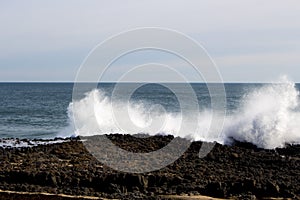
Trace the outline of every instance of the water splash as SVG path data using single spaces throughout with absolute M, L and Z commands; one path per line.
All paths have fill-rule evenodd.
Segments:
M 71 123 L 76 117 L 76 129 L 72 122 L 68 131 L 77 134 L 85 136 L 92 135 L 116 133 L 127 133 L 114 121 L 114 115 L 122 115 L 122 113 L 112 113 L 112 105 L 117 109 L 127 107 L 132 124 L 128 124 L 128 126 L 137 126 L 143 128 L 144 131 L 150 135 L 161 134 L 170 134 L 195 140 L 208 141 L 216 141 L 220 143 L 229 143 L 233 139 L 252 143 L 262 148 L 271 149 L 278 147 L 282 147 L 287 143 L 300 143 L 300 113 L 298 108 L 299 102 L 299 93 L 292 82 L 283 77 L 279 83 L 267 84 L 259 87 L 245 94 L 240 103 L 238 110 L 232 114 L 226 116 L 223 132 L 221 134 L 217 133 L 207 134 L 211 121 L 212 115 L 209 110 L 199 111 L 198 126 L 197 132 L 192 133 L 187 130 L 185 135 L 178 135 L 178 131 L 182 120 L 180 113 L 174 113 L 156 110 L 155 112 L 150 112 L 143 103 L 118 101 L 111 104 L 110 97 L 100 90 L 94 90 L 90 92 L 80 101 L 72 102 L 69 107 L 69 117 Z M 159 130 L 152 130 L 150 124 L 155 117 L 164 122 Z M 133 135 L 138 133 L 129 133 Z

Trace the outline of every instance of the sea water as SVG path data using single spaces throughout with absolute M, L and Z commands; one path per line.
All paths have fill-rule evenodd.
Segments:
M 287 143 L 300 143 L 300 136 L 299 85 L 284 79 L 281 83 L 266 84 L 250 83 L 225 83 L 226 99 L 226 115 L 224 119 L 223 129 L 221 133 L 206 135 L 212 118 L 211 105 L 211 98 L 205 83 L 190 83 L 197 98 L 198 110 L 190 110 L 191 116 L 198 115 L 197 119 L 190 117 L 189 121 L 197 124 L 198 128 L 192 132 L 187 131 L 178 135 L 178 129 L 182 120 L 180 102 L 175 94 L 168 88 L 159 84 L 146 84 L 136 90 L 128 100 L 125 95 L 118 95 L 116 99 L 112 100 L 111 96 L 117 83 L 102 83 L 92 90 L 84 93 L 80 99 L 72 100 L 73 83 L 0 83 L 0 138 L 15 138 L 42 139 L 58 137 L 67 137 L 77 135 L 91 135 L 117 133 L 138 134 L 134 132 L 125 132 L 127 127 L 129 131 L 131 126 L 148 127 L 156 118 L 160 121 L 164 121 L 163 125 L 159 130 L 143 129 L 145 133 L 150 135 L 161 134 L 171 134 L 175 136 L 185 137 L 193 140 L 214 141 L 225 143 L 233 139 L 250 142 L 260 147 L 269 149 L 283 146 Z M 183 95 L 190 95 L 187 91 L 183 90 L 182 83 L 170 83 Z M 119 126 L 118 120 L 123 120 L 126 116 L 130 118 L 130 123 L 126 124 L 125 129 Z M 129 116 L 117 112 L 122 108 L 126 108 Z M 118 83 L 130 87 L 136 83 Z M 189 101 L 196 101 L 192 97 Z M 73 123 L 76 117 L 76 124 Z

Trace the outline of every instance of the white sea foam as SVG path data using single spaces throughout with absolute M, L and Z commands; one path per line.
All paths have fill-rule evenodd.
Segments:
M 16 148 L 29 147 L 33 147 L 41 145 L 54 144 L 66 142 L 71 141 L 69 140 L 62 139 L 50 140 L 29 140 L 11 139 L 7 139 L 3 138 L 5 139 L 0 139 L 0 147 L 5 148 Z
M 299 93 L 295 87 L 295 84 L 284 78 L 281 82 L 264 86 L 253 91 L 248 94 L 246 94 L 240 107 L 238 114 L 228 117 L 226 124 L 225 122 L 224 133 L 225 139 L 231 137 L 237 140 L 250 142 L 260 147 L 270 149 L 278 147 L 282 147 L 287 143 L 300 143 L 300 113 L 298 108 L 299 102 L 298 97 Z
M 69 106 L 69 113 L 70 122 L 76 121 L 76 127 L 73 123 L 72 125 L 77 135 L 85 136 L 101 134 L 120 133 L 129 133 L 123 130 L 132 130 L 133 125 L 143 131 L 141 132 L 153 135 L 159 133 L 176 134 L 176 133 L 180 127 L 181 116 L 173 113 L 159 112 L 159 109 L 152 109 L 152 113 L 141 103 L 127 103 L 119 101 L 111 103 L 110 99 L 106 96 L 105 92 L 98 90 L 94 90 L 87 94 L 85 98 L 76 102 L 72 102 Z M 163 121 L 163 127 L 157 130 L 155 129 L 151 129 L 151 125 L 154 119 Z M 129 117 L 123 113 L 123 108 L 127 108 L 131 124 L 125 124 L 125 128 L 121 121 Z M 73 130 L 69 128 L 68 131 Z M 132 134 L 138 134 L 136 132 Z
M 135 134 L 138 132 L 126 132 L 126 130 L 133 130 L 132 127 L 136 127 L 141 128 L 142 132 L 152 135 L 157 134 L 171 134 L 175 136 L 190 138 L 194 140 L 211 141 L 216 141 L 222 143 L 228 143 L 232 137 L 236 140 L 250 142 L 262 148 L 273 149 L 271 148 L 282 147 L 287 143 L 300 143 L 300 113 L 298 109 L 299 100 L 298 97 L 299 93 L 293 83 L 285 79 L 278 83 L 265 85 L 258 88 L 245 94 L 240 103 L 239 108 L 235 114 L 227 115 L 222 133 L 213 133 L 209 135 L 207 133 L 210 126 L 212 115 L 210 111 L 202 111 L 198 113 L 198 130 L 187 130 L 183 133 L 179 134 L 182 117 L 179 113 L 169 113 L 162 109 L 154 109 L 150 112 L 142 103 L 126 102 L 118 101 L 111 103 L 110 99 L 102 90 L 94 90 L 87 94 L 85 98 L 71 103 L 69 107 L 69 116 L 71 125 L 68 131 L 62 136 L 66 136 L 70 133 L 85 136 L 92 135 L 116 133 L 126 133 Z M 115 121 L 128 119 L 128 116 L 122 112 L 123 108 L 128 108 L 130 123 L 119 123 Z M 159 128 L 150 125 L 157 121 L 161 122 Z M 76 120 L 76 129 L 72 122 Z M 191 123 L 196 119 L 190 118 Z

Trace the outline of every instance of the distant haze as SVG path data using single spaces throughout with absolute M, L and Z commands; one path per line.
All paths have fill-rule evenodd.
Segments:
M 125 0 L 121 1 L 111 0 L 51 0 L 45 1 L 35 0 L 21 1 L 12 0 L 8 1 L 0 1 L 0 82 L 5 81 L 74 81 L 78 68 L 90 51 L 98 44 L 110 36 L 129 29 L 140 27 L 158 27 L 174 29 L 186 34 L 201 43 L 206 49 L 219 68 L 225 82 L 263 82 L 276 80 L 281 75 L 286 75 L 296 82 L 300 82 L 300 1 L 296 0 L 246 0 L 242 1 L 238 0 L 196 0 L 184 1 L 171 0 L 157 1 Z M 146 63 L 153 58 L 157 60 L 172 59 L 172 57 L 164 57 L 159 54 L 145 52 L 125 59 L 121 62 L 117 63 L 114 70 L 135 64 Z M 181 67 L 175 60 L 170 60 L 174 66 Z M 113 75 L 109 75 L 106 80 L 114 80 Z

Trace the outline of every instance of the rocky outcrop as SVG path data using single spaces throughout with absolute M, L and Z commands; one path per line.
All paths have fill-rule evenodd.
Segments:
M 133 174 L 115 171 L 97 160 L 87 151 L 80 138 L 72 138 L 60 143 L 38 145 L 33 147 L 13 148 L 0 148 L 0 189 L 5 190 L 29 192 L 46 192 L 54 194 L 67 194 L 72 195 L 95 196 L 106 198 L 137 199 L 154 198 L 164 195 L 205 195 L 214 197 L 225 198 L 233 197 L 238 198 L 250 198 L 277 197 L 296 198 L 300 196 L 300 145 L 288 145 L 284 149 L 268 150 L 260 149 L 250 144 L 237 142 L 232 146 L 216 144 L 212 151 L 203 158 L 198 158 L 199 150 L 202 144 L 201 142 L 193 142 L 188 151 L 172 164 L 160 170 L 142 174 Z M 124 149 L 134 152 L 149 152 L 160 149 L 169 143 L 174 138 L 170 136 L 157 136 L 146 138 L 138 138 L 127 135 L 110 135 L 109 137 L 113 143 Z M 86 139 L 95 140 L 95 137 L 103 136 L 94 136 Z

